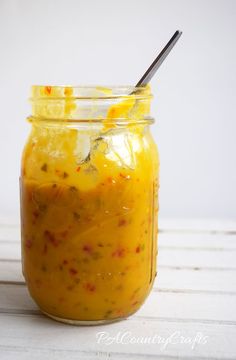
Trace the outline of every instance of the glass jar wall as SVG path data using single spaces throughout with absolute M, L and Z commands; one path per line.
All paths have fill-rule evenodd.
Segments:
M 158 185 L 159 162 L 157 149 L 150 132 L 150 124 L 154 121 L 149 116 L 151 94 L 149 87 L 136 89 L 125 87 L 108 88 L 94 87 L 86 88 L 35 86 L 32 89 L 32 116 L 28 117 L 32 125 L 31 132 L 23 152 L 20 182 L 21 188 L 22 259 L 23 272 L 30 294 L 43 312 L 58 320 L 75 324 L 93 324 L 113 321 L 129 316 L 139 309 L 151 290 L 156 272 L 157 239 Z

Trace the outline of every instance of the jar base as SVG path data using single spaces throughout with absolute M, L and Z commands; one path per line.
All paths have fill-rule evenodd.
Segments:
M 42 310 L 40 311 L 48 317 L 56 321 L 67 324 L 77 326 L 90 326 L 103 325 L 121 321 L 127 319 L 125 318 L 106 319 L 100 320 L 75 320 L 63 318 L 50 314 Z

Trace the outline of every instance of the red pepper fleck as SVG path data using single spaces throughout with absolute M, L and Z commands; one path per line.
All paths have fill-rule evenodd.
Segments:
M 37 217 L 38 219 L 39 213 L 38 211 L 34 211 L 33 214 L 33 215 L 36 219 Z
M 70 285 L 71 286 L 67 286 L 67 290 L 71 291 L 72 289 L 73 291 L 74 286 Z
M 94 292 L 96 289 L 95 285 L 94 285 L 90 283 L 86 283 L 84 286 L 85 289 L 90 292 Z
M 64 92 L 65 95 L 67 96 L 71 96 L 73 93 L 73 89 L 70 87 L 65 87 Z
M 118 309 L 117 308 L 116 313 L 121 316 L 122 314 L 123 316 L 123 312 L 124 313 L 122 309 Z
M 118 223 L 119 228 L 121 226 L 122 226 L 126 225 L 127 221 L 124 219 L 120 219 Z
M 67 265 L 68 263 L 68 261 L 67 260 L 63 260 L 63 265 Z
M 130 175 L 125 175 L 121 173 L 119 174 L 120 176 L 121 177 L 125 179 L 128 180 L 130 179 Z
M 29 250 L 32 246 L 32 241 L 30 240 L 26 240 L 25 245 Z
M 78 173 L 81 169 L 80 165 L 79 168 L 78 166 L 76 170 Z
M 48 96 L 49 95 L 51 94 L 52 87 L 50 86 L 45 86 L 45 92 Z
M 83 247 L 83 251 L 84 251 L 90 254 L 92 253 L 92 247 L 89 245 L 84 245 Z
M 125 249 L 121 248 L 120 248 L 116 250 L 112 253 L 113 258 L 114 257 L 116 257 L 120 258 L 125 256 Z
M 109 183 L 113 183 L 114 181 L 112 177 L 107 177 L 107 182 Z
M 45 230 L 44 234 L 46 238 L 52 245 L 56 247 L 58 246 L 60 242 L 55 238 L 54 234 L 47 230 Z
M 72 268 L 70 268 L 69 271 L 71 275 L 76 275 L 78 272 L 76 269 Z
M 33 193 L 32 192 L 28 192 L 27 197 L 28 197 L 28 201 L 31 202 L 33 199 Z
M 62 232 L 61 231 L 61 235 L 62 237 L 66 237 L 68 235 L 68 231 L 66 230 Z
M 140 246 L 137 246 L 135 251 L 136 253 L 140 253 L 141 249 Z

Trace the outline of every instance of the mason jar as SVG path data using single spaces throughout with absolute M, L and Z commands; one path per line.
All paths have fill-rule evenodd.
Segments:
M 124 318 L 136 312 L 146 299 L 152 287 L 156 272 L 158 193 L 158 184 L 159 162 L 157 149 L 150 131 L 150 125 L 155 121 L 149 116 L 151 96 L 150 87 L 107 87 L 33 86 L 31 95 L 32 115 L 28 118 L 32 128 L 23 152 L 20 181 L 21 199 L 22 267 L 27 286 L 31 295 L 43 313 L 62 322 L 87 325 L 111 322 Z

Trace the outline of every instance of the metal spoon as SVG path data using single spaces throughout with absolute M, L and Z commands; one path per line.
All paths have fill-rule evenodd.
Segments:
M 140 90 L 139 88 L 143 86 L 147 85 L 156 72 L 170 52 L 182 34 L 182 31 L 177 30 L 174 34 L 169 41 L 158 55 L 156 58 L 141 78 L 136 85 L 134 90 L 128 95 L 131 95 L 136 94 Z M 85 161 L 86 162 L 90 160 L 90 151 Z M 102 136 L 101 136 L 97 138 L 96 137 L 95 141 L 102 140 Z M 106 131 L 106 134 L 110 132 L 112 130 L 110 129 Z
M 161 65 L 172 49 L 182 34 L 182 31 L 177 30 L 156 58 L 141 78 L 136 85 L 136 87 L 144 86 L 147 85 L 158 69 Z M 135 89 L 134 91 L 131 93 L 135 93 Z

